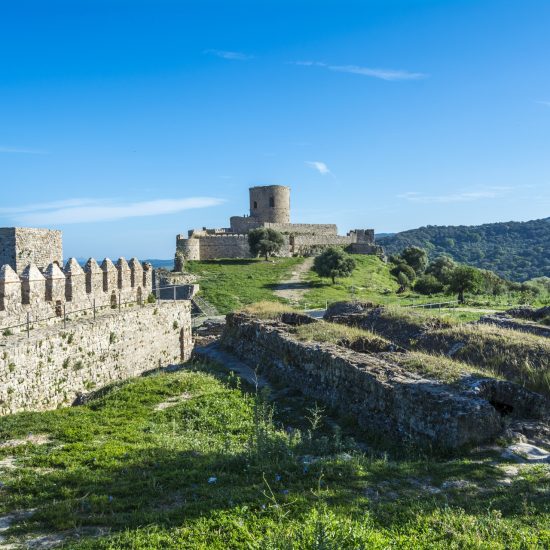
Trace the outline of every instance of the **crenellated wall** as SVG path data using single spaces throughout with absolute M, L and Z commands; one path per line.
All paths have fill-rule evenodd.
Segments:
M 9 264 L 0 266 L 0 329 L 23 324 L 29 319 L 34 322 L 62 316 L 64 311 L 68 314 L 93 307 L 116 306 L 120 303 L 133 302 L 139 303 L 147 298 L 152 291 L 152 265 L 142 264 L 133 257 L 129 263 L 123 258 L 119 258 L 116 265 L 108 258 L 103 261 L 100 267 L 95 259 L 90 258 L 83 269 L 75 258 L 70 258 L 62 270 L 56 262 L 50 263 L 42 272 L 35 264 L 28 264 L 19 276 Z

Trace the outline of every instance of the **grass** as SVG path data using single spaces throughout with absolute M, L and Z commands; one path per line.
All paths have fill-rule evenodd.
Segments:
M 272 302 L 264 300 L 244 307 L 240 311 L 261 319 L 279 319 L 283 313 L 296 313 L 297 310 L 288 305 L 277 302 Z
M 303 262 L 304 258 L 275 258 L 267 262 L 260 259 L 234 259 L 203 261 L 190 261 L 186 263 L 186 270 L 199 276 L 199 281 L 201 292 L 205 299 L 215 306 L 221 314 L 225 314 L 240 309 L 244 306 L 260 301 L 281 301 L 274 296 L 272 288 L 295 266 Z
M 457 548 L 545 548 L 550 542 L 549 476 L 547 466 L 525 466 L 516 477 L 507 480 L 501 463 L 489 452 L 435 459 L 403 452 L 401 458 L 389 458 L 383 447 L 362 453 L 354 443 L 342 436 L 342 428 L 327 420 L 313 404 L 296 399 L 273 411 L 265 396 L 244 391 L 236 381 L 208 365 L 195 365 L 194 370 L 157 374 L 121 383 L 99 393 L 88 405 L 40 413 L 26 413 L 0 418 L 1 440 L 25 438 L 29 433 L 49 435 L 42 445 L 30 443 L 0 448 L 0 460 L 13 455 L 16 467 L 1 470 L 0 512 L 35 509 L 33 515 L 4 532 L 10 542 L 24 542 L 45 532 L 80 536 L 66 541 L 66 547 L 82 549 L 212 549 L 241 548 L 254 549 Z M 173 407 L 158 407 L 172 398 Z
M 324 342 L 339 345 L 344 345 L 351 348 L 361 347 L 365 351 L 375 352 L 388 351 L 391 345 L 391 342 L 369 331 L 347 326 L 322 321 L 316 323 L 298 326 L 292 331 L 300 341 L 307 341 Z
M 273 287 L 284 278 L 297 265 L 303 262 L 304 258 L 276 258 L 269 262 L 258 259 L 229 259 L 186 262 L 186 270 L 198 275 L 201 294 L 223 314 L 240 309 L 247 305 L 260 301 L 285 302 L 273 294 Z M 303 280 L 311 285 L 300 302 L 300 307 L 308 309 L 323 308 L 328 304 L 338 301 L 354 299 L 384 305 L 406 306 L 455 301 L 457 297 L 441 294 L 426 296 L 410 290 L 397 295 L 398 284 L 389 271 L 390 267 L 376 256 L 354 255 L 357 267 L 350 277 L 338 279 L 334 285 L 327 279 L 321 279 L 312 270 L 306 273 Z M 475 296 L 463 306 L 452 306 L 427 310 L 431 316 L 438 316 L 455 319 L 460 322 L 476 321 L 489 310 L 503 310 L 518 302 L 518 296 Z M 414 310 L 422 311 L 419 307 Z
M 453 354 L 453 359 L 464 363 L 489 375 L 497 375 L 518 383 L 531 390 L 550 395 L 550 342 L 547 338 L 485 324 L 477 325 L 464 324 L 449 316 L 432 316 L 430 311 L 389 306 L 363 319 L 361 328 L 368 329 L 379 335 L 408 349 L 425 352 L 437 357 L 448 353 L 455 345 L 459 344 Z
M 428 339 L 422 339 L 419 343 L 418 348 L 433 352 L 447 352 L 454 342 L 459 342 L 463 345 L 455 352 L 454 357 L 469 364 L 480 366 L 491 369 L 508 379 L 521 384 L 530 389 L 550 396 L 550 342 L 547 338 L 489 325 L 458 325 L 448 329 L 442 329 L 431 332 Z
M 290 330 L 300 341 L 307 341 L 324 342 L 339 345 L 369 353 L 379 353 L 379 357 L 412 372 L 450 384 L 456 384 L 466 377 L 473 375 L 478 375 L 482 377 L 490 376 L 495 377 L 495 373 L 490 367 L 478 367 L 440 355 L 435 355 L 419 352 L 411 352 L 403 353 L 387 352 L 392 349 L 390 341 L 368 330 L 321 321 L 313 324 L 303 325 Z

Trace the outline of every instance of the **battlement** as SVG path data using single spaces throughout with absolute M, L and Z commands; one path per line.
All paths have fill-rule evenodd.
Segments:
M 360 254 L 376 254 L 383 257 L 382 248 L 374 244 L 374 229 L 354 229 L 343 236 L 339 235 L 336 224 L 303 224 L 290 222 L 290 187 L 272 185 L 268 186 L 253 187 L 249 189 L 250 215 L 234 216 L 230 217 L 230 228 L 211 229 L 207 228 L 189 230 L 187 238 L 180 234 L 176 238 L 176 255 L 175 266 L 178 271 L 183 270 L 184 260 L 206 260 L 220 258 L 251 258 L 248 242 L 249 231 L 259 228 L 273 229 L 283 234 L 285 242 L 278 256 L 309 256 L 318 254 L 330 246 L 346 247 L 350 252 Z
M 143 264 L 133 257 L 128 263 L 124 258 L 119 258 L 115 264 L 106 257 L 100 265 L 91 257 L 83 268 L 75 258 L 70 258 L 62 269 L 56 262 L 49 263 L 42 271 L 33 263 L 28 264 L 19 275 L 8 263 L 0 266 L 0 329 L 25 323 L 29 317 L 33 322 L 62 316 L 63 312 L 72 313 L 92 307 L 115 306 L 121 302 L 143 302 L 152 291 L 153 267 L 148 263 Z

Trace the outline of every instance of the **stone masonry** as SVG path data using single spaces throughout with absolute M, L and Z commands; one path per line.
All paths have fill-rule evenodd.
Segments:
M 489 441 L 500 433 L 504 425 L 502 417 L 490 401 L 494 398 L 503 399 L 502 395 L 520 394 L 520 401 L 526 402 L 530 399 L 537 405 L 523 411 L 538 419 L 544 417 L 546 409 L 541 396 L 509 382 L 492 379 L 469 380 L 475 387 L 454 387 L 434 379 L 428 379 L 374 353 L 360 353 L 331 344 L 314 342 L 308 343 L 297 340 L 289 331 L 286 324 L 275 321 L 262 321 L 243 314 L 230 314 L 221 341 L 223 345 L 265 376 L 300 390 L 304 394 L 320 401 L 343 414 L 355 417 L 359 425 L 366 430 L 404 442 L 412 441 L 450 449 Z
M 68 323 L 66 329 L 59 325 L 32 330 L 28 339 L 24 334 L 0 338 L 0 415 L 9 414 L 25 410 L 39 411 L 73 403 L 78 396 L 113 382 L 136 376 L 161 366 L 180 363 L 189 359 L 192 352 L 190 301 L 178 301 L 123 308 L 121 312 L 112 310 L 94 320 L 91 316 Z
M 7 264 L 20 275 L 29 264 L 34 264 L 42 271 L 50 264 L 55 262 L 60 267 L 63 262 L 62 239 L 62 232 L 57 230 L 30 228 L 0 228 L 0 266 Z
M 204 260 L 222 258 L 251 258 L 248 243 L 248 232 L 259 227 L 271 228 L 283 233 L 286 241 L 279 256 L 305 256 L 316 255 L 331 246 L 343 246 L 353 253 L 383 255 L 383 250 L 374 243 L 374 229 L 359 229 L 351 231 L 345 236 L 339 235 L 335 224 L 295 224 L 290 222 L 290 187 L 273 185 L 267 186 L 253 187 L 249 189 L 250 209 L 250 216 L 234 216 L 230 218 L 230 227 L 213 229 L 206 228 L 189 230 L 187 237 L 179 234 L 176 239 L 176 258 L 180 257 L 191 260 Z

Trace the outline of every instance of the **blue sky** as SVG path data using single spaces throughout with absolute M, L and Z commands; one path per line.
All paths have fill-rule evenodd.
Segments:
M 0 5 L 0 226 L 22 225 L 62 228 L 67 256 L 130 256 L 170 258 L 174 251 L 175 235 L 193 227 L 226 225 L 230 215 L 246 213 L 248 186 L 279 183 L 292 187 L 293 222 L 337 222 L 341 232 L 354 228 L 375 228 L 377 232 L 397 231 L 429 224 L 465 224 L 541 218 L 550 215 L 550 7 L 548 0 L 350 1 L 166 1 L 115 0 L 19 1 Z

